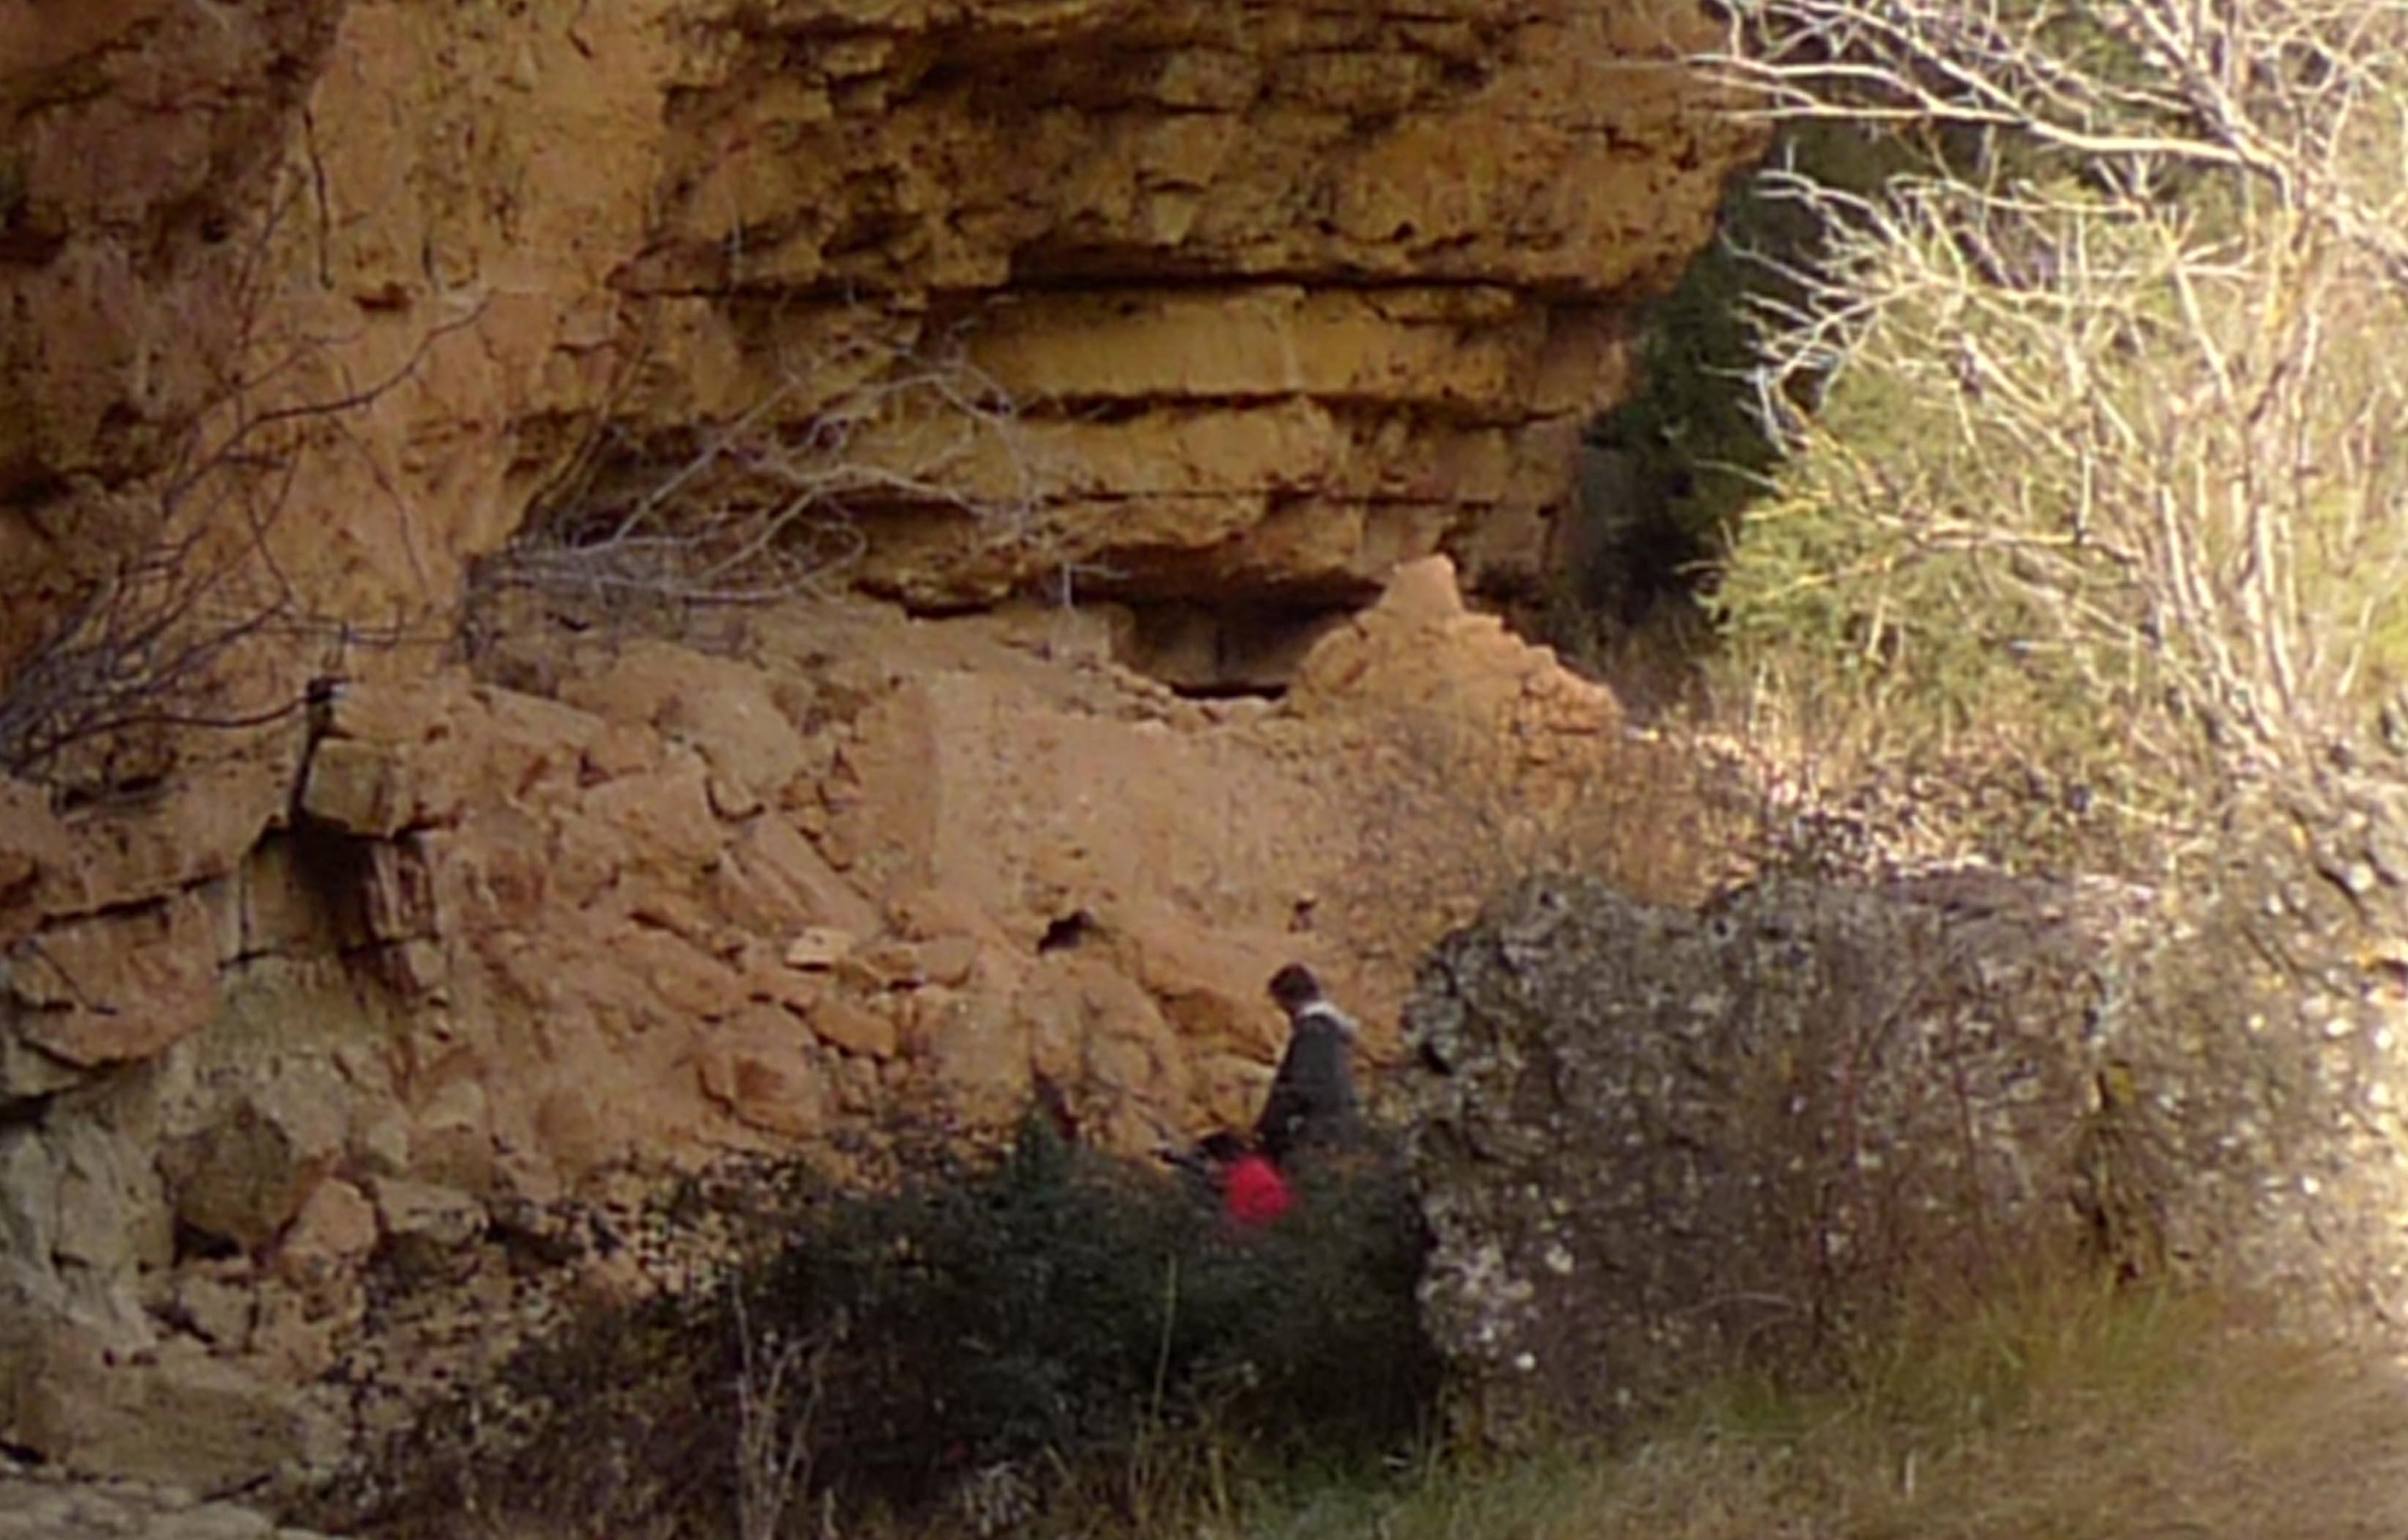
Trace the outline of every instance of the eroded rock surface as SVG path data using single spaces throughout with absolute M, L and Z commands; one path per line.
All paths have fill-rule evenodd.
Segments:
M 58 1474 L 0 1458 L 0 1540 L 322 1540 L 314 1532 L 278 1525 L 269 1516 L 235 1503 L 203 1500 L 188 1489 L 127 1481 L 94 1483 L 69 1480 Z
M 1050 6 L 665 0 L 581 7 L 329 0 L 255 6 L 0 4 L 0 759 L 40 784 L 0 789 L 0 1435 L 88 1473 L 185 1456 L 142 1440 L 135 1406 L 182 1406 L 226 1435 L 166 1475 L 214 1487 L 321 1458 L 321 1428 L 285 1391 L 328 1372 L 360 1326 L 372 1265 L 440 1273 L 466 1238 L 622 1164 L 799 1148 L 827 1158 L 896 1109 L 987 1125 L 1046 1077 L 1114 1148 L 1248 1113 L 1278 1042 L 1260 980 L 1291 955 L 1321 966 L 1394 1051 L 1393 1005 L 1412 957 L 1528 850 L 1572 842 L 1668 893 L 1689 890 L 1691 806 L 1644 780 L 1616 705 L 1462 603 L 1529 579 L 1584 419 L 1628 390 L 1628 316 L 1706 237 L 1723 177 L 1754 145 L 1680 61 L 1713 34 L 1694 0 L 1328 7 L 1082 0 Z M 778 606 L 735 625 L 676 583 L 648 588 L 607 535 L 634 508 L 684 558 L 785 515 Z M 165 679 L 146 636 L 199 633 L 207 667 Z M 79 710 L 127 676 L 141 732 Z M 847 589 L 933 611 L 998 613 L 924 625 Z
M 2396 1210 L 2401 1176 L 2393 1070 L 2378 1053 L 2330 1054 L 2331 1044 L 2399 1032 L 2402 1003 L 2381 987 L 2327 1010 L 2344 1027 L 2313 1034 L 2266 1014 L 2295 995 L 2296 980 L 2254 972 L 2236 931 L 2200 933 L 2149 893 L 1967 871 L 1875 888 L 1768 880 L 1695 911 L 1641 904 L 1595 880 L 1549 878 L 1524 886 L 1437 949 L 1409 1005 L 1411 1158 L 1439 1244 L 1425 1303 L 1430 1324 L 1462 1373 L 1462 1409 L 1477 1433 L 1507 1442 L 1553 1427 L 1608 1427 L 1727 1371 L 1803 1369 L 1907 1300 L 1977 1291 L 2037 1260 L 2085 1256 L 2124 1276 L 2186 1276 L 2266 1296 L 2287 1318 L 2318 1330 L 2380 1336 L 2402 1318 L 2402 1248 L 2366 1216 Z
M 0 1277 L 28 1305 L 25 1340 L 0 1344 L 0 1414 L 66 1353 L 105 1382 L 87 1389 L 96 1406 L 131 1397 L 222 1396 L 240 1386 L 257 1435 L 209 1467 L 208 1481 L 308 1462 L 326 1447 L 310 1406 L 278 1398 L 333 1371 L 370 1318 L 366 1278 L 445 1281 L 504 1217 L 583 1192 L 628 1167 L 685 1168 L 729 1154 L 803 1152 L 837 1176 L 852 1171 L 864 1141 L 894 1119 L 949 1125 L 975 1138 L 1017 1117 L 1040 1077 L 1064 1095 L 1086 1139 L 1135 1152 L 1253 1117 L 1283 1038 L 1263 987 L 1272 968 L 1295 957 L 1319 967 L 1367 1023 L 1367 1054 L 1395 1055 L 1396 1004 L 1412 958 L 1520 863 L 1574 849 L 1669 896 L 1694 891 L 1702 811 L 1677 785 L 1654 782 L 1612 696 L 1468 609 L 1442 558 L 1398 575 L 1381 604 L 1328 630 L 1281 700 L 1189 701 L 1109 660 L 1112 616 L 1081 610 L 914 620 L 885 606 L 831 601 L 753 614 L 720 651 L 538 625 L 483 661 L 415 684 L 360 684 L 335 692 L 294 731 L 301 774 L 280 792 L 221 799 L 222 820 L 192 819 L 181 798 L 61 815 L 29 800 L 16 851 L 22 877 L 0 903 L 22 942 L 1 996 Z M 117 1470 L 128 1456 L 114 1421 L 7 1419 L 15 1441 L 79 1468 Z M 263 754 L 250 769 L 274 791 L 280 756 Z M 147 1059 L 79 1045 L 157 1042 Z
M 653 0 L 568 16 L 480 1 L 438 16 L 394 0 L 312 0 L 222 17 L 124 0 L 0 29 L 0 116 L 17 150 L 0 172 L 0 298 L 20 320 L 0 355 L 0 487 L 57 520 L 173 457 L 193 414 L 297 408 L 334 432 L 300 448 L 265 534 L 320 620 L 399 643 L 451 612 L 466 563 L 509 538 L 535 501 L 593 524 L 690 469 L 712 432 L 740 420 L 787 448 L 837 435 L 824 412 L 845 393 L 844 458 L 873 472 L 806 522 L 846 558 L 838 574 L 928 606 L 986 603 L 1032 585 L 1170 606 L 1191 647 L 1253 601 L 1322 608 L 1368 599 L 1398 562 L 1449 548 L 1481 584 L 1526 578 L 1569 482 L 1579 424 L 1628 390 L 1627 306 L 1668 284 L 1709 231 L 1723 176 L 1757 143 L 1681 60 L 1715 35 L 1695 0 L 1610 6 L 1466 0 L 1340 11 L 1292 3 L 844 6 Z M 0 529 L 0 569 L 56 563 L 40 541 Z M 165 508 L 139 494 L 109 505 L 112 538 Z M 973 394 L 1010 420 L 1003 434 L 947 415 Z M 42 592 L 65 594 L 91 574 L 59 570 Z M 212 479 L 183 504 L 236 500 Z

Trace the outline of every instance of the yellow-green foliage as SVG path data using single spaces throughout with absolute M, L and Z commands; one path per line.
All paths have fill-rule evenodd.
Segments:
M 1983 183 L 1980 170 L 1893 179 L 1871 198 L 1828 198 L 1790 184 L 1831 222 L 1802 312 L 1769 317 L 1764 336 L 1793 393 L 1814 396 L 1770 495 L 1749 513 L 1719 587 L 1730 682 L 1871 715 L 1908 741 L 2006 733 L 2054 759 L 2153 761 L 2175 786 L 2197 749 L 2269 754 L 2341 731 L 2408 676 L 2408 482 L 2390 436 L 2408 415 L 2408 307 L 2400 286 L 2362 251 L 2237 175 L 2188 176 L 2156 189 L 2103 188 L 2060 155 L 2054 173 Z

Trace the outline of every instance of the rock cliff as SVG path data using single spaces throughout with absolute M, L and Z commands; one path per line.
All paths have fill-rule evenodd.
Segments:
M 448 617 L 466 562 L 504 543 L 573 463 L 618 496 L 672 475 L 713 427 L 803 428 L 838 393 L 945 366 L 968 371 L 1024 432 L 932 468 L 924 440 L 885 420 L 853 452 L 918 471 L 847 501 L 844 577 L 929 606 L 974 605 L 1032 584 L 1193 607 L 1164 623 L 1191 632 L 1238 600 L 1315 606 L 1369 597 L 1396 561 L 1449 548 L 1484 586 L 1530 575 L 1581 421 L 1626 390 L 1626 303 L 1665 284 L 1706 235 L 1722 177 L 1749 146 L 1678 62 L 1706 25 L 1688 0 L 1612 7 L 1482 0 L 1338 12 L 1284 4 L 742 4 L 669 0 L 597 9 L 319 0 L 209 7 L 117 0 L 60 25 L 22 3 L 0 36 L 0 109 L 12 124 L 0 186 L 0 288 L 14 319 L 0 366 L 9 571 L 40 564 L 45 537 L 110 486 L 174 459 L 196 414 L 304 409 L 320 424 L 272 538 L 317 620 L 389 626 Z
M 801 1151 L 841 1178 L 903 1115 L 977 1137 L 1048 1081 L 1092 1140 L 1124 1151 L 1247 1116 L 1279 1044 L 1262 980 L 1291 956 L 1311 960 L 1367 1022 L 1367 1057 L 1400 1076 L 1440 1248 L 1428 1303 L 1488 1430 L 1613 1419 L 1727 1362 L 1792 1361 L 1898 1292 L 2027 1248 L 2087 1246 L 2126 1270 L 2212 1269 L 2346 1327 L 2401 1313 L 2397 954 L 2308 999 L 2277 973 L 2344 929 L 2280 883 L 2216 919 L 2071 889 L 1763 887 L 1699 912 L 1723 814 L 1613 701 L 1466 602 L 1512 595 L 1545 571 L 1582 423 L 1629 388 L 1628 316 L 1704 240 L 1722 177 L 1754 147 L 1679 61 L 1713 34 L 1692 0 L 1433 0 L 1331 8 L 1270 0 L 638 0 L 608 6 L 390 0 L 0 0 L 0 1441 L 73 1470 L 229 1490 L 341 1455 L 370 1282 L 500 1254 L 457 1337 L 493 1339 L 530 1247 L 549 1285 L 611 1296 L 645 1281 L 539 1227 L 554 1202 L 729 1154 Z M 1581 866 L 1620 884 L 1529 887 L 1440 950 L 1402 1036 L 1397 1010 L 1414 962 L 1509 877 Z M 2396 849 L 2319 852 L 2344 891 L 2399 886 Z
M 1321 963 L 1394 1048 L 1392 1009 L 1412 956 L 1511 863 L 1576 825 L 1598 857 L 1670 894 L 1695 887 L 1680 832 L 1702 816 L 1625 739 L 1615 704 L 1463 606 L 1455 586 L 1503 593 L 1539 571 L 1581 422 L 1627 389 L 1627 317 L 1705 237 L 1723 176 L 1752 146 L 1679 62 L 1708 26 L 1689 1 L 1383 6 L 669 0 L 616 5 L 0 2 L 0 1437 L 77 1467 L 228 1487 L 326 1452 L 326 1427 L 277 1388 L 319 1375 L 359 1320 L 364 1260 L 476 1234 L 500 1205 L 543 1202 L 615 1167 L 807 1147 L 840 1167 L 846 1140 L 899 1108 L 990 1124 L 1043 1076 L 1116 1148 L 1242 1115 L 1277 1045 L 1260 978 L 1292 953 Z M 140 1408 L 166 1406 L 207 1438 L 157 1440 Z

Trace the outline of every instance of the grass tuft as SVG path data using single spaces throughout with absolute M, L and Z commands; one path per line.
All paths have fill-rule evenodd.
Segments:
M 2209 1511 L 2170 1523 L 2203 1483 L 2231 1480 L 2269 1488 L 2291 1479 L 2297 1457 L 2328 1435 L 2324 1376 L 2341 1368 L 2286 1344 L 2241 1333 L 2204 1297 L 2059 1287 L 2025 1290 L 1943 1329 L 1912 1329 L 1885 1348 L 1848 1391 L 1799 1403 L 1788 1432 L 1759 1443 L 1779 1457 L 1765 1496 L 1785 1507 L 1801 1496 L 1831 1517 L 1825 1533 L 2107 1536 L 2144 1532 L 2258 1533 L 2260 1517 Z M 2230 1455 L 2250 1440 L 2289 1454 L 2245 1472 L 2230 1467 Z M 1727 1438 L 1735 1424 L 1709 1419 L 1705 1428 Z
M 1398 1490 L 1318 1491 L 1258 1506 L 1238 1533 L 1264 1540 L 2092 1540 L 2147 1535 L 2269 1540 L 2400 1533 L 2408 1517 L 2408 1389 L 2397 1374 L 2266 1335 L 2211 1296 L 2125 1290 L 2059 1279 L 2028 1281 L 1954 1319 L 1916 1321 L 1857 1361 L 1845 1386 L 1807 1392 L 1738 1379 L 1701 1389 L 1688 1408 L 1619 1450 L 1584 1456 L 1567 1450 L 1499 1466 L 1455 1462 Z

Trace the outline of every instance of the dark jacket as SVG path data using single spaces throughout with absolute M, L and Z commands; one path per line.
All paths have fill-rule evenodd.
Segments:
M 1359 1104 L 1351 1064 L 1352 1021 L 1326 1002 L 1315 1002 L 1297 1010 L 1291 1019 L 1291 1036 L 1255 1129 L 1254 1143 L 1271 1160 L 1284 1166 L 1297 1151 L 1340 1148 L 1354 1143 L 1362 1131 Z

